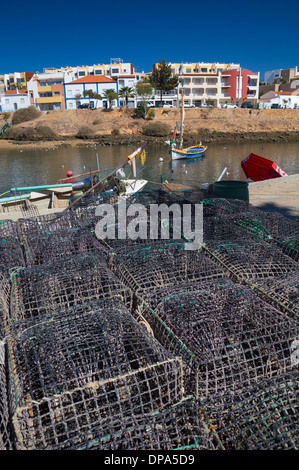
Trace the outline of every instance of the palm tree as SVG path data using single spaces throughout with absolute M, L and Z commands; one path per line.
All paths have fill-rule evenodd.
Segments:
M 79 93 L 78 92 L 75 96 L 76 104 L 76 109 L 78 106 L 78 102 L 81 98 L 83 96 Z
M 111 89 L 108 89 L 104 90 L 103 96 L 108 100 L 109 104 L 109 108 L 112 109 L 113 105 L 113 101 L 117 99 L 118 98 L 118 94 L 115 90 Z
M 83 96 L 86 97 L 86 95 L 89 99 L 89 108 L 90 106 L 90 99 L 94 97 L 94 93 L 93 91 L 89 89 L 90 90 L 84 90 L 83 92 Z
M 122 88 L 121 88 L 118 94 L 119 96 L 120 97 L 125 98 L 126 108 L 128 108 L 128 99 L 133 97 L 135 96 L 134 91 L 134 89 L 130 87 L 126 86 Z

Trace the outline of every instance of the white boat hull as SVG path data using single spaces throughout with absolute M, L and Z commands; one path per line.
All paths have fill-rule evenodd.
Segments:
M 199 147 L 192 147 L 184 149 L 177 149 L 175 148 L 171 149 L 171 156 L 172 160 L 187 159 L 191 159 L 198 158 L 204 156 L 205 153 L 207 149 L 207 146 L 201 146 Z

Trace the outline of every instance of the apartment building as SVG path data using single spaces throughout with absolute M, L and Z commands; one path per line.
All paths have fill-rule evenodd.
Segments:
M 203 105 L 210 105 L 216 107 L 220 107 L 227 103 L 232 103 L 239 106 L 246 101 L 256 104 L 258 100 L 259 80 L 259 73 L 254 73 L 245 69 L 241 70 L 240 64 L 229 63 L 231 64 L 198 62 L 199 63 L 170 63 L 171 69 L 173 74 L 180 76 L 180 82 L 177 90 L 163 95 L 163 102 L 177 106 L 177 97 L 182 95 L 182 85 L 184 89 L 184 102 L 186 106 L 192 106 L 199 107 Z M 154 68 L 158 65 L 154 63 Z
M 136 91 L 136 87 L 140 81 L 142 81 L 147 74 L 146 75 L 143 71 L 142 73 L 136 73 L 130 74 L 118 75 L 117 79 L 119 92 L 121 89 L 126 87 L 131 88 L 134 92 Z M 137 107 L 140 101 L 136 95 L 135 93 L 135 95 L 129 98 L 128 101 L 128 106 L 129 108 L 133 108 Z M 126 101 L 124 97 L 120 97 L 119 100 L 119 106 L 121 107 L 125 107 L 126 105 Z
M 135 73 L 133 63 L 124 63 L 121 58 L 111 58 L 109 64 L 101 64 L 78 66 L 73 67 L 69 66 L 60 68 L 45 68 L 43 73 L 62 73 L 66 72 L 68 73 L 72 73 L 75 79 L 79 79 L 90 75 L 93 76 L 105 76 L 109 78 L 116 78 L 121 75 L 129 75 Z
M 17 88 L 19 89 L 21 88 L 26 89 L 27 87 L 27 83 L 31 78 L 34 74 L 31 72 L 16 72 L 12 73 L 4 74 L 0 75 L 0 94 L 2 94 L 7 91 L 9 90 L 13 90 Z
M 73 74 L 69 72 L 53 73 L 35 73 L 27 84 L 30 104 L 35 106 L 42 111 L 59 110 L 64 110 L 65 106 L 64 85 L 65 81 L 73 81 Z

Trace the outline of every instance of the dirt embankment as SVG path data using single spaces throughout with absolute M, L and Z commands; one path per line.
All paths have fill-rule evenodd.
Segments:
M 290 141 L 299 140 L 299 110 L 279 109 L 260 110 L 236 109 L 222 109 L 211 108 L 207 109 L 185 109 L 184 137 L 185 143 L 201 139 L 204 143 L 215 142 L 222 142 L 250 140 L 277 141 Z M 40 124 L 48 126 L 55 131 L 61 141 L 75 143 L 76 134 L 83 125 L 92 129 L 96 141 L 104 145 L 119 144 L 129 142 L 139 142 L 143 140 L 158 143 L 170 138 L 171 135 L 159 138 L 143 136 L 143 127 L 146 123 L 158 121 L 168 125 L 171 133 L 180 117 L 177 109 L 155 109 L 155 116 L 153 120 L 149 121 L 134 117 L 134 110 L 128 109 L 115 109 L 106 111 L 101 109 L 90 110 L 85 109 L 81 110 L 71 110 L 44 112 L 37 119 L 17 125 L 16 127 L 34 127 Z M 4 124 L 2 116 L 0 116 L 0 126 Z

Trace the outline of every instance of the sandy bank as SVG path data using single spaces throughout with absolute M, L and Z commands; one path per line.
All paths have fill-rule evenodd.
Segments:
M 275 141 L 284 140 L 299 140 L 299 110 L 283 109 L 264 110 L 232 109 L 218 109 L 214 108 L 200 109 L 185 109 L 184 135 L 185 141 L 199 139 L 205 142 L 219 142 L 251 140 Z M 132 140 L 144 138 L 150 142 L 154 141 L 159 143 L 170 137 L 170 135 L 159 138 L 151 139 L 143 135 L 143 127 L 150 122 L 160 122 L 168 125 L 171 132 L 179 120 L 179 115 L 177 109 L 155 109 L 155 116 L 153 120 L 147 121 L 136 117 L 133 109 L 114 109 L 110 111 L 100 109 L 90 110 L 78 110 L 56 111 L 44 112 L 35 120 L 19 124 L 15 127 L 35 127 L 39 125 L 48 125 L 59 137 L 59 144 L 64 143 L 71 145 L 81 145 L 87 142 L 75 138 L 78 131 L 84 126 L 89 128 L 94 134 L 94 140 L 100 144 L 126 143 Z M 4 120 L 0 114 L 0 126 L 4 124 Z M 49 142 L 45 145 L 58 145 L 58 143 Z M 0 148 L 3 148 L 3 141 L 0 141 Z

